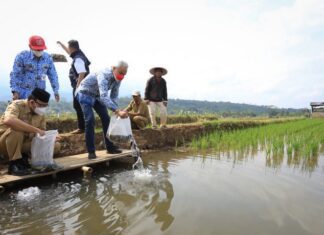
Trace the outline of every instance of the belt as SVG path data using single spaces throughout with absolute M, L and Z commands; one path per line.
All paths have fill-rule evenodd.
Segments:
M 98 95 L 93 93 L 87 90 L 81 90 L 77 91 L 83 94 L 91 96 L 95 98 L 98 98 L 100 96 Z

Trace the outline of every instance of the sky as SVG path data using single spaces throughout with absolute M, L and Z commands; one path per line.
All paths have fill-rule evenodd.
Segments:
M 65 53 L 56 43 L 57 39 L 63 42 L 76 38 L 92 63 L 90 69 L 94 72 L 110 66 L 120 59 L 129 62 L 129 71 L 120 88 L 120 96 L 128 96 L 135 90 L 144 91 L 146 82 L 150 75 L 148 71 L 151 67 L 160 66 L 167 68 L 169 73 L 165 76 L 168 86 L 169 97 L 173 98 L 216 101 L 226 101 L 262 105 L 274 105 L 280 107 L 293 107 L 297 108 L 308 107 L 311 101 L 324 101 L 324 13 L 324 0 L 163 0 L 87 0 L 57 0 L 53 1 L 43 0 L 0 0 L 0 12 L 1 40 L 0 47 L 0 81 L 1 96 L 10 95 L 9 76 L 16 54 L 28 48 L 28 38 L 32 35 L 41 35 L 45 39 L 49 53 Z M 62 94 L 69 94 L 71 89 L 68 77 L 70 63 L 57 63 L 56 67 L 59 77 Z M 48 83 L 47 89 L 51 90 Z

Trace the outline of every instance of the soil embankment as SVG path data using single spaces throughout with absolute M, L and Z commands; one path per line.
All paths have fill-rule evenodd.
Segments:
M 285 122 L 295 120 L 293 119 L 267 119 L 255 120 L 251 120 L 240 120 L 220 121 L 216 121 L 201 123 L 174 125 L 164 129 L 156 129 L 134 130 L 133 133 L 139 147 L 143 150 L 151 150 L 172 148 L 176 146 L 182 146 L 194 139 L 214 131 L 226 131 L 254 127 L 274 123 Z M 73 135 L 67 133 L 61 135 L 62 140 L 61 141 L 62 150 L 58 156 L 64 156 L 82 153 L 86 152 L 85 143 L 85 139 L 83 134 Z M 97 149 L 104 149 L 102 133 L 96 133 L 96 138 L 95 138 Z M 130 146 L 122 146 L 121 147 L 127 148 Z
M 182 116 L 176 115 L 169 115 L 168 118 L 168 123 L 169 125 L 180 124 L 186 124 L 202 122 L 206 122 L 215 121 L 219 118 L 215 115 L 180 115 Z M 53 117 L 52 117 L 47 120 L 47 129 L 52 130 L 50 129 L 55 129 L 59 131 L 59 133 L 67 133 L 72 131 L 76 129 L 77 126 L 76 117 L 61 118 L 61 119 Z M 101 123 L 99 119 L 97 117 L 96 121 L 96 125 L 95 123 L 96 128 L 101 128 Z M 159 123 L 160 121 L 158 117 L 157 118 L 157 122 Z

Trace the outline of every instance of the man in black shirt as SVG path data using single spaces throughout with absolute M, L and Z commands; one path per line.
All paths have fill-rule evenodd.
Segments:
M 167 116 L 167 104 L 168 100 L 167 95 L 167 87 L 165 79 L 161 76 L 163 76 L 167 74 L 167 70 L 165 68 L 159 67 L 155 67 L 150 70 L 150 72 L 153 76 L 147 82 L 145 92 L 145 101 L 147 102 L 149 110 L 151 120 L 152 124 L 152 128 L 157 128 L 156 119 L 156 115 L 159 110 L 160 113 L 161 124 L 161 128 L 166 128 Z
M 78 125 L 78 129 L 70 133 L 75 134 L 79 134 L 84 133 L 85 127 L 85 122 L 84 117 L 79 101 L 76 99 L 75 94 L 76 89 L 84 78 L 88 75 L 90 71 L 89 67 L 91 63 L 79 47 L 79 45 L 78 41 L 74 40 L 70 40 L 68 43 L 68 47 L 67 47 L 62 43 L 60 41 L 56 42 L 69 54 L 73 61 L 72 62 L 69 74 L 69 76 L 73 90 L 73 106 L 76 111 L 77 115 Z

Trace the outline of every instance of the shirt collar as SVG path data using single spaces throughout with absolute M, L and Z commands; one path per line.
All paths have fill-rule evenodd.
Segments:
M 114 80 L 112 81 L 117 83 L 117 84 L 121 82 L 122 81 L 117 80 L 114 73 L 113 74 L 113 69 L 111 68 L 108 69 L 111 71 L 109 71 L 111 75 L 110 75 L 112 80 Z
M 34 54 L 33 53 L 31 49 L 29 55 L 30 59 L 33 59 L 34 58 Z
M 70 57 L 73 59 L 76 55 L 80 53 L 80 50 L 78 50 L 74 51 L 74 52 L 70 54 Z
M 29 55 L 30 59 L 33 59 L 31 60 L 36 59 L 37 61 L 38 57 L 37 57 L 33 54 L 32 50 L 30 50 L 30 54 Z M 44 51 L 43 54 L 39 59 L 39 60 L 43 60 L 44 56 Z
M 26 98 L 24 101 L 25 113 L 28 113 L 33 114 L 29 107 L 28 102 L 28 101 Z
M 139 105 L 141 105 L 143 101 L 141 97 L 139 104 L 138 102 L 138 105 L 135 101 L 134 99 L 133 102 L 135 105 L 141 106 Z

